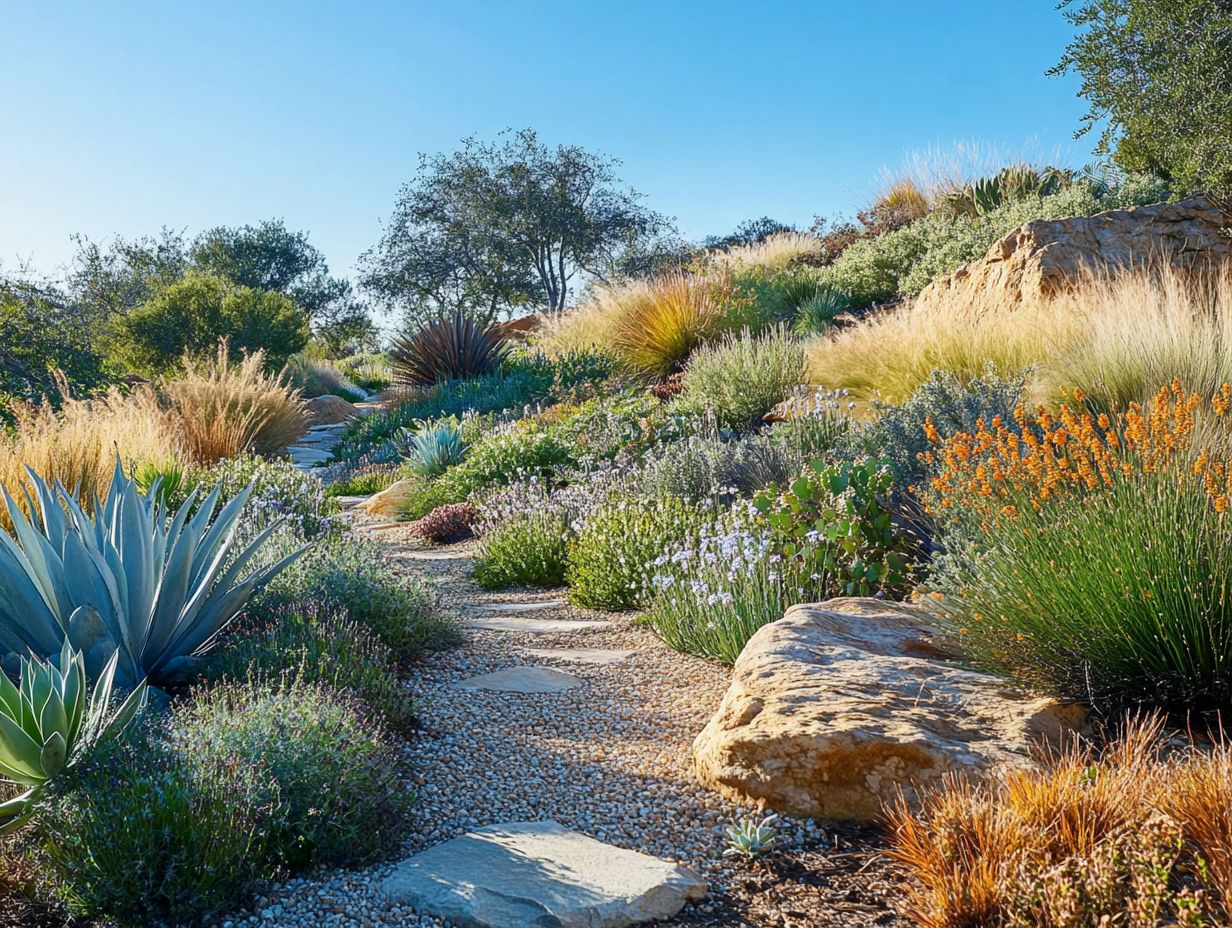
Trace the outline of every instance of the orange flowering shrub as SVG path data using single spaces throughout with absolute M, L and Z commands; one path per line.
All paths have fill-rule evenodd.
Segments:
M 1222 419 L 1232 407 L 1232 386 L 1226 385 L 1205 401 L 1196 393 L 1184 391 L 1179 379 L 1160 389 L 1146 408 L 1134 402 L 1125 413 L 1112 417 L 1105 413 L 1094 414 L 1066 403 L 1055 413 L 1040 405 L 1030 417 L 1022 406 L 1017 410 L 1013 429 L 996 416 L 987 426 L 982 422 L 974 433 L 961 432 L 947 437 L 940 436 L 931 421 L 925 424 L 926 435 L 939 449 L 926 455 L 927 462 L 941 464 L 940 474 L 931 481 L 932 505 L 939 512 L 958 505 L 988 514 L 1014 515 L 1024 501 L 1037 509 L 1057 496 L 1077 495 L 1114 485 L 1118 474 L 1159 472 L 1181 463 L 1198 479 L 1218 513 L 1227 510 L 1232 489 L 1232 467 L 1208 447 L 1191 457 L 1197 418 L 1204 411 Z M 1084 402 L 1081 390 L 1071 394 L 1075 404 Z
M 945 438 L 930 427 L 936 473 L 924 501 L 936 521 L 939 556 L 933 574 L 934 595 L 954 640 L 976 662 L 1108 710 L 1128 703 L 1182 710 L 1232 708 L 1232 550 L 1227 519 L 1232 480 L 1225 421 L 1232 406 L 1232 386 L 1204 398 L 1173 381 L 1146 403 L 1113 415 L 1089 412 L 1076 392 L 1057 410 L 1017 411 L 1011 424 L 998 420 Z

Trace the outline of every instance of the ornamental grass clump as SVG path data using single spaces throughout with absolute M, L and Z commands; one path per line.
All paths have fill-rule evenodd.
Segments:
M 1040 406 L 1033 415 L 1020 408 L 1012 426 L 997 417 L 975 430 L 942 437 L 929 427 L 939 471 L 927 493 L 927 503 L 938 524 L 940 544 L 947 549 L 934 594 L 953 638 L 978 662 L 1108 710 L 1128 703 L 1182 710 L 1225 709 L 1232 704 L 1232 678 L 1227 667 L 1232 650 L 1232 548 L 1227 543 L 1232 480 L 1226 426 L 1232 391 L 1227 385 L 1206 399 L 1173 381 L 1145 405 L 1133 404 L 1124 414 L 1087 413 L 1081 391 L 1055 412 Z
M 1013 771 L 979 786 L 958 778 L 925 793 L 915 809 L 900 800 L 889 809 L 890 854 L 908 878 L 901 914 L 924 928 L 1103 928 L 1111 925 L 1146 928 L 1162 925 L 1207 928 L 1228 924 L 1232 863 L 1232 751 L 1226 743 L 1163 755 L 1158 721 L 1138 721 L 1104 751 L 1078 745 L 1048 760 L 1043 768 Z

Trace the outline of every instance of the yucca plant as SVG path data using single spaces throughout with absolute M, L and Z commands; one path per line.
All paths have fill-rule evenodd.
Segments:
M 398 442 L 403 448 L 403 455 L 413 472 L 420 476 L 428 478 L 439 476 L 451 466 L 460 462 L 465 452 L 461 428 L 456 419 L 448 418 L 429 423 L 418 421 L 414 430 L 405 429 L 400 432 Z
M 124 728 L 145 704 L 146 683 L 137 685 L 117 708 L 111 704 L 118 654 L 113 654 L 99 674 L 92 690 L 88 689 L 84 657 L 65 640 L 57 661 L 21 658 L 19 680 L 16 685 L 0 671 L 0 779 L 29 788 L 24 793 L 0 805 L 0 835 L 19 829 L 30 818 L 32 801 L 52 778 L 82 758 L 98 741 Z
M 167 682 L 184 669 L 190 657 L 206 650 L 225 625 L 241 610 L 252 593 L 302 553 L 301 548 L 271 566 L 240 578 L 245 567 L 280 523 L 276 521 L 239 552 L 232 551 L 238 519 L 252 489 L 247 487 L 216 512 L 221 490 L 218 486 L 199 503 L 195 489 L 172 516 L 157 499 L 143 495 L 117 464 L 107 496 L 96 500 L 91 517 L 63 484 L 50 485 L 30 471 L 33 498 L 26 492 L 27 511 L 40 513 L 37 526 L 5 491 L 4 496 L 15 537 L 0 531 L 0 651 L 49 655 L 61 650 L 66 640 L 83 652 L 88 673 L 97 678 L 109 656 L 117 652 L 116 682 L 129 688 L 144 678 L 153 683 Z
M 497 327 L 482 325 L 459 312 L 450 319 L 438 321 L 421 329 L 412 337 L 401 337 L 394 340 L 391 353 L 395 382 L 407 386 L 431 385 L 451 380 L 466 379 L 488 374 L 496 369 L 507 354 L 508 346 L 504 336 Z

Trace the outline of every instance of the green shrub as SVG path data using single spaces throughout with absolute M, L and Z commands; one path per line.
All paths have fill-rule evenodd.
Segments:
M 530 484 L 518 487 L 516 491 L 491 500 L 483 506 L 481 519 L 475 528 L 481 539 L 474 569 L 474 578 L 479 585 L 489 589 L 529 586 L 557 587 L 564 584 L 568 542 L 571 531 L 571 514 L 539 486 Z
M 344 611 L 321 607 L 312 602 L 285 606 L 254 626 L 230 635 L 225 645 L 213 654 L 205 670 L 211 679 L 243 680 L 250 677 L 268 680 L 289 679 L 308 684 L 319 684 L 351 692 L 386 720 L 393 730 L 407 735 L 414 728 L 416 705 L 399 677 L 394 653 L 372 630 L 350 618 Z
M 191 473 L 186 481 L 168 493 L 171 502 L 177 506 L 194 488 L 220 486 L 222 500 L 231 499 L 250 485 L 254 488 L 240 516 L 244 534 L 254 536 L 278 519 L 286 519 L 289 526 L 303 539 L 312 540 L 330 534 L 338 529 L 337 515 L 339 511 L 337 503 L 328 497 L 320 480 L 303 472 L 286 460 L 265 458 L 246 454 Z
M 682 500 L 668 497 L 639 497 L 626 492 L 613 493 L 582 525 L 568 550 L 566 574 L 570 600 L 585 607 L 616 611 L 641 606 L 649 599 L 649 583 L 656 559 L 701 525 L 700 511 Z
M 947 436 L 961 431 L 974 433 L 981 421 L 990 428 L 997 417 L 1008 426 L 1014 421 L 1014 412 L 1022 400 L 1025 377 L 1005 381 L 992 369 L 985 376 L 965 384 L 950 372 L 935 371 L 929 381 L 919 387 L 908 401 L 898 406 L 877 406 L 879 416 L 872 430 L 870 442 L 891 469 L 897 486 L 904 489 L 923 478 L 929 470 L 920 456 L 936 449 L 926 437 L 925 423 L 929 420 L 940 435 Z
M 654 599 L 644 619 L 672 648 L 733 663 L 752 635 L 765 624 L 778 620 L 790 605 L 844 595 L 885 594 L 905 589 L 909 576 L 911 547 L 895 531 L 878 498 L 888 490 L 887 473 L 872 462 L 817 465 L 785 489 L 759 494 L 752 504 L 737 507 L 712 523 L 685 544 L 658 559 L 653 579 Z
M 271 798 L 263 787 L 263 773 L 249 758 L 237 765 L 232 758 L 189 758 L 166 749 L 161 731 L 152 723 L 139 726 L 130 737 L 104 746 L 76 769 L 41 803 L 36 834 L 38 864 L 70 911 L 89 916 L 108 916 L 127 926 L 188 923 L 238 908 L 259 882 L 274 877 L 267 820 L 272 813 Z
M 442 617 L 434 594 L 422 581 L 405 573 L 388 555 L 380 543 L 355 536 L 326 539 L 285 571 L 249 604 L 249 613 L 255 621 L 269 620 L 284 609 L 308 602 L 338 612 L 369 629 L 391 648 L 399 660 L 408 659 L 423 650 L 443 646 L 452 640 L 452 625 Z
M 343 496 L 370 496 L 386 489 L 399 479 L 398 471 L 391 466 L 374 466 L 327 485 L 324 492 L 328 499 Z
M 462 502 L 477 490 L 506 486 L 516 480 L 549 477 L 568 466 L 576 464 L 574 450 L 560 433 L 533 422 L 490 433 L 473 445 L 462 462 L 447 471 L 438 482 L 447 497 L 439 502 Z
M 220 340 L 227 339 L 232 350 L 241 353 L 265 352 L 266 362 L 273 371 L 282 367 L 291 356 L 309 342 L 308 315 L 284 294 L 236 285 L 226 279 L 193 271 L 155 292 L 151 298 L 119 319 L 110 352 L 115 364 L 152 375 L 174 370 L 186 354 L 197 357 L 214 352 Z
M 356 865 L 371 862 L 398 845 L 412 796 L 396 779 L 400 763 L 379 722 L 365 715 L 338 691 L 294 682 L 275 687 L 263 684 L 224 684 L 198 693 L 174 714 L 170 738 L 172 748 L 194 766 L 209 768 L 220 765 L 251 766 L 262 773 L 257 783 L 263 806 L 271 811 L 263 825 L 268 835 L 267 853 L 280 864 L 297 869 L 317 864 Z
M 742 432 L 754 427 L 770 409 L 783 400 L 791 388 L 804 380 L 805 358 L 803 346 L 797 339 L 780 329 L 754 336 L 746 329 L 738 336 L 731 336 L 693 351 L 685 371 L 684 391 L 678 402 L 680 409 L 696 412 L 712 412 L 720 426 Z
M 378 392 L 389 387 L 392 382 L 392 368 L 389 356 L 385 354 L 356 354 L 338 360 L 334 362 L 339 371 L 351 382 L 367 391 Z

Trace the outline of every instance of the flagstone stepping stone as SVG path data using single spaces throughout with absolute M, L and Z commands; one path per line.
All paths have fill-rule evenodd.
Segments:
M 636 652 L 636 649 L 532 648 L 525 648 L 524 652 L 540 658 L 553 658 L 568 662 L 606 665 L 620 662 Z
M 550 821 L 488 825 L 404 859 L 379 886 L 389 900 L 411 907 L 418 913 L 444 918 L 468 928 L 619 928 L 673 917 L 689 902 L 704 900 L 707 886 L 696 874 L 676 864 L 638 852 L 608 845 Z
M 520 619 L 516 617 L 496 617 L 488 618 L 472 618 L 464 620 L 463 626 L 483 630 L 545 634 L 579 631 L 603 627 L 610 624 L 604 621 L 583 621 L 536 619 Z
M 477 610 L 506 613 L 517 613 L 559 608 L 567 605 L 567 601 L 562 599 L 510 603 L 489 603 L 477 604 L 473 608 Z
M 457 685 L 464 689 L 479 689 L 500 692 L 535 694 L 557 693 L 566 691 L 582 685 L 583 680 L 566 672 L 543 666 L 524 665 L 507 668 L 467 679 Z

